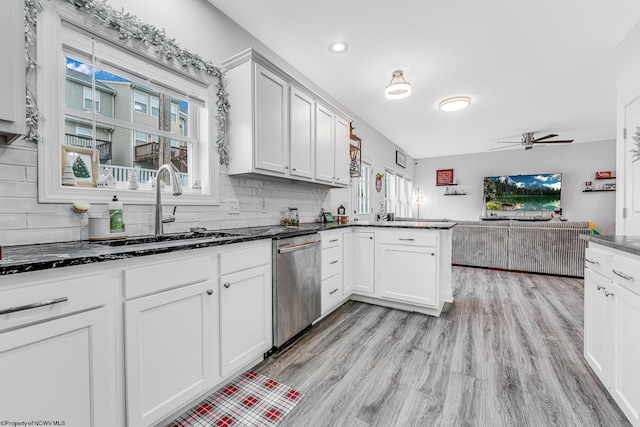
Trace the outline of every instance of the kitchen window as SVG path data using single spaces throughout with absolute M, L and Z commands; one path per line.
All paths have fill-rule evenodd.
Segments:
M 391 169 L 385 169 L 383 185 L 384 193 L 384 205 L 387 213 L 394 213 L 396 217 L 405 217 L 412 216 L 412 211 L 411 196 L 413 191 L 411 178 L 403 176 L 402 174 Z
M 168 194 L 162 198 L 173 204 L 218 204 L 219 191 L 218 187 L 219 159 L 214 145 L 216 92 L 215 82 L 202 73 L 190 70 L 179 64 L 168 65 L 166 60 L 136 41 L 120 41 L 117 32 L 101 26 L 78 28 L 79 18 L 85 18 L 84 13 L 59 2 L 45 2 L 39 22 L 39 35 L 57 33 L 58 37 L 44 37 L 38 41 L 40 47 L 38 61 L 42 71 L 38 76 L 38 89 L 42 113 L 45 118 L 40 125 L 42 137 L 57 144 L 39 144 L 39 201 L 62 203 L 80 199 L 92 202 L 105 202 L 105 190 L 117 195 L 124 202 L 154 203 L 150 181 L 162 163 L 171 163 L 186 190 L 179 198 Z M 62 185 L 62 155 L 74 151 L 74 146 L 95 151 L 89 160 L 98 171 L 92 182 L 82 186 Z M 116 189 L 97 188 L 94 183 L 107 166 L 117 181 Z M 129 174 L 136 173 L 140 187 L 138 191 L 127 190 Z M 79 128 L 92 129 L 91 135 L 78 133 Z M 197 180 L 202 187 L 192 191 L 191 187 Z M 65 89 L 59 92 L 53 89 L 61 86 Z
M 370 192 L 371 178 L 372 170 L 370 165 L 362 161 L 361 168 L 361 173 L 358 179 L 357 193 L 357 214 L 370 214 Z

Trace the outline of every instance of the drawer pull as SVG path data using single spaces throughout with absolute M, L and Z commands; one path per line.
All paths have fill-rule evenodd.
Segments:
M 338 260 L 333 260 L 335 261 L 332 261 L 328 264 L 332 265 L 338 263 Z
M 609 292 L 605 290 L 605 295 L 606 297 L 613 296 L 615 295 L 611 292 Z
M 599 262 L 591 260 L 587 258 L 585 258 L 585 261 L 591 264 L 599 264 Z
M 599 291 L 607 288 L 605 288 L 605 287 L 601 285 L 597 285 L 597 290 Z
M 211 289 L 210 289 L 205 292 L 209 295 L 212 295 L 213 294 L 213 290 Z
M 37 308 L 43 307 L 60 303 L 68 301 L 68 297 L 59 298 L 48 300 L 37 303 L 29 304 L 21 306 L 8 308 L 9 309 L 0 310 L 0 315 L 8 314 Z
M 338 290 L 338 288 L 335 289 L 329 292 L 330 296 L 331 295 L 337 292 Z
M 333 239 L 329 241 L 330 243 L 337 242 L 340 240 L 338 239 Z
M 617 270 L 613 269 L 612 268 L 612 272 L 622 278 L 628 280 L 632 281 L 635 279 L 631 276 L 629 276 Z
M 415 239 L 413 238 L 399 238 L 400 241 L 415 241 Z
M 229 283 L 224 283 L 223 286 L 228 289 L 229 287 L 230 289 L 231 284 Z

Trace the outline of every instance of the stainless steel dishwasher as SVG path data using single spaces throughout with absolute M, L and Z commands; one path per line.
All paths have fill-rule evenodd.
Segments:
M 292 338 L 312 324 L 321 315 L 321 290 L 320 237 L 318 233 L 306 235 L 279 239 L 274 239 L 273 288 L 273 347 L 281 347 Z

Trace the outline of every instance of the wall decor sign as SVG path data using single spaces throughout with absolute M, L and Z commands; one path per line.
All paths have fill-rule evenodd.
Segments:
M 396 151 L 396 164 L 404 168 L 406 168 L 406 155 L 398 151 Z
M 380 191 L 381 193 L 382 187 L 383 174 L 379 173 L 376 174 L 375 186 L 376 190 L 379 194 Z
M 454 176 L 453 169 L 444 169 L 442 170 L 436 170 L 436 184 L 437 186 L 444 185 L 453 185 L 454 183 Z

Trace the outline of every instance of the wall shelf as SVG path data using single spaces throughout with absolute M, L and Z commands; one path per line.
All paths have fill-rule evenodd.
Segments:
M 600 189 L 596 190 L 584 190 L 582 191 L 586 193 L 599 192 L 614 192 L 617 190 L 613 189 Z
M 455 186 L 459 184 L 455 183 L 453 184 L 436 184 L 437 187 L 448 186 Z
M 604 178 L 604 177 L 601 178 L 597 177 L 593 179 L 595 180 L 607 180 L 616 179 L 616 178 L 614 175 L 613 177 Z
M 445 193 L 442 195 L 447 196 L 463 196 L 468 194 L 465 193 Z

